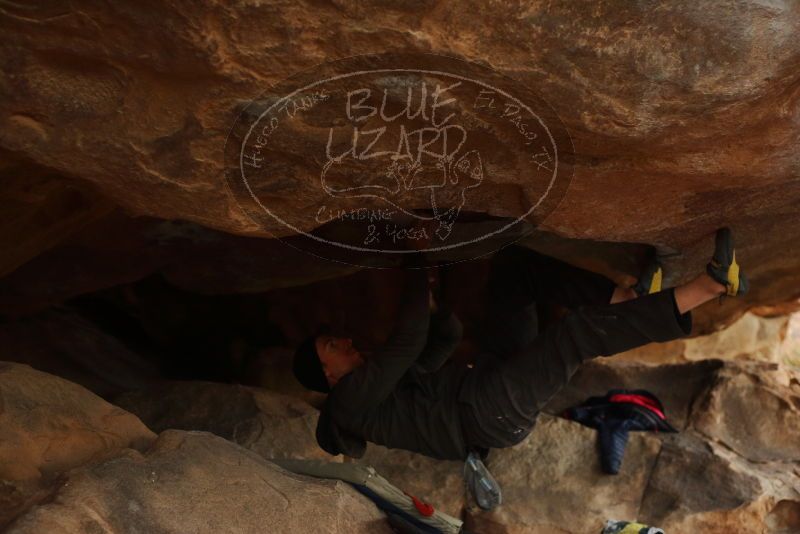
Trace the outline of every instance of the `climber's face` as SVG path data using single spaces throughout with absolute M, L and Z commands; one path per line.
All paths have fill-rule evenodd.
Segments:
M 325 374 L 331 388 L 343 377 L 364 363 L 363 358 L 359 351 L 354 348 L 352 343 L 352 339 L 323 335 L 317 337 L 316 342 L 316 349 L 320 359 Z

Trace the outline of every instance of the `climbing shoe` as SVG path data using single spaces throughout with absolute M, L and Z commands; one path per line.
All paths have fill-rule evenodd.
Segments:
M 464 474 L 465 482 L 468 490 L 480 508 L 484 510 L 491 510 L 502 504 L 502 496 L 500 486 L 485 466 L 480 457 L 476 452 L 470 452 L 465 463 Z
M 729 228 L 721 228 L 716 232 L 715 241 L 715 248 L 713 256 L 706 269 L 709 276 L 719 283 L 726 286 L 726 296 L 737 296 L 746 294 L 749 288 L 749 283 L 736 260 L 736 253 L 732 233 Z
M 637 282 L 633 287 L 639 297 L 641 296 L 661 291 L 662 287 L 663 271 L 654 251 L 650 256 L 647 264 L 641 274 Z

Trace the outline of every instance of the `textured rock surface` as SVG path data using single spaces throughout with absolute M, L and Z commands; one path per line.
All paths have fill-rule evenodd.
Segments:
M 786 275 L 797 270 L 798 183 L 798 115 L 797 34 L 800 16 L 796 2 L 741 0 L 734 11 L 709 1 L 675 3 L 653 12 L 650 5 L 602 3 L 591 9 L 566 1 L 486 6 L 468 1 L 443 5 L 424 3 L 390 8 L 357 4 L 191 5 L 170 1 L 146 8 L 94 5 L 68 11 L 55 4 L 4 7 L 2 30 L 10 37 L 0 50 L 3 69 L 0 145 L 39 174 L 57 174 L 87 198 L 100 194 L 132 213 L 187 220 L 233 233 L 267 235 L 239 209 L 222 176 L 224 139 L 243 103 L 258 97 L 269 86 L 323 61 L 372 52 L 434 52 L 485 64 L 531 88 L 556 111 L 570 133 L 574 146 L 574 177 L 564 199 L 542 227 L 570 237 L 653 243 L 666 252 L 677 251 L 666 269 L 673 280 L 682 279 L 701 267 L 707 258 L 708 238 L 718 225 L 732 224 L 741 240 L 740 260 L 750 267 L 754 290 L 748 302 L 730 301 L 714 312 L 719 321 L 754 303 L 779 303 L 799 294 Z M 469 211 L 512 216 L 528 207 L 519 192 L 525 185 L 524 175 L 493 182 L 490 176 Z M 47 248 L 82 221 L 92 220 L 93 208 L 64 211 L 65 225 L 43 237 L 40 232 L 26 232 L 18 254 L 7 262 L 6 270 Z M 313 213 L 321 199 L 297 195 L 284 177 L 274 181 L 276 202 Z M 302 152 L 303 140 L 299 139 L 285 165 L 299 178 L 313 158 Z M 7 195 L 23 204 L 39 203 L 12 188 Z M 21 175 L 26 169 L 13 164 L 12 174 Z M 64 188 L 42 184 L 41 190 Z
M 735 531 L 740 532 L 764 532 L 763 525 L 764 516 L 769 509 L 768 504 L 773 499 L 765 494 L 770 492 L 746 466 L 746 462 L 727 459 L 724 454 L 689 436 L 684 435 L 664 443 L 642 500 L 638 518 L 673 532 L 690 532 L 694 530 L 718 533 Z
M 595 446 L 596 432 L 568 421 L 546 417 L 521 446 L 491 453 L 490 467 L 506 490 L 506 503 L 492 514 L 469 509 L 470 523 L 480 532 L 496 533 L 537 532 L 596 533 L 607 518 L 637 520 L 663 528 L 667 532 L 739 532 L 786 533 L 800 530 L 800 470 L 796 448 L 797 403 L 800 374 L 775 364 L 706 362 L 659 366 L 633 365 L 617 361 L 584 366 L 597 380 L 596 384 L 587 383 L 588 375 L 578 374 L 569 388 L 552 401 L 549 409 L 565 407 L 590 395 L 602 394 L 610 387 L 644 387 L 657 393 L 664 402 L 668 417 L 682 431 L 678 434 L 632 433 L 619 476 L 601 474 Z
M 246 533 L 270 524 L 275 532 L 294 532 L 310 524 L 329 532 L 381 532 L 386 526 L 380 512 L 346 485 L 287 474 L 262 459 L 266 457 L 325 457 L 313 440 L 316 411 L 302 401 L 253 388 L 196 382 L 169 384 L 124 394 L 118 401 L 158 430 L 170 427 L 210 430 L 226 438 L 180 430 L 164 430 L 153 446 L 154 435 L 132 415 L 106 403 L 76 385 L 17 364 L 3 364 L 0 380 L 4 405 L 0 459 L 5 520 L 14 519 L 10 532 L 82 532 L 100 528 L 112 531 L 210 532 L 224 527 Z M 573 382 L 547 406 L 553 412 L 612 387 L 645 387 L 663 399 L 668 417 L 682 431 L 678 434 L 632 433 L 619 476 L 604 475 L 599 468 L 595 430 L 544 413 L 531 435 L 517 447 L 492 451 L 487 462 L 504 489 L 504 505 L 488 514 L 465 501 L 458 462 L 436 462 L 409 453 L 371 446 L 364 460 L 402 488 L 459 517 L 463 510 L 473 531 L 491 533 L 540 532 L 595 533 L 607 518 L 637 519 L 672 532 L 756 532 L 784 534 L 800 530 L 800 469 L 798 452 L 800 373 L 769 362 L 726 362 L 715 360 L 657 366 L 610 360 L 596 360 L 584 366 Z M 49 442 L 23 440 L 34 433 L 49 436 Z M 29 452 L 24 463 L 19 461 L 18 451 Z
M 668 532 L 748 532 L 785 533 L 797 531 L 800 525 L 796 512 L 800 506 L 800 475 L 793 460 L 763 465 L 730 453 L 725 448 L 702 442 L 692 433 L 664 443 L 641 504 L 639 519 L 661 526 Z
M 724 369 L 718 373 L 710 390 L 698 403 L 692 422 L 694 428 L 744 457 L 757 462 L 766 462 L 787 459 L 800 460 L 800 375 L 772 365 L 763 364 L 759 365 L 752 364 L 747 367 L 748 372 L 744 373 L 738 368 Z
M 235 442 L 267 459 L 282 458 L 332 459 L 316 444 L 315 433 L 318 411 L 303 401 L 261 389 L 234 385 L 205 382 L 173 382 L 123 394 L 114 400 L 116 404 L 140 417 L 148 427 L 157 432 L 172 429 L 206 431 Z
M 236 101 L 254 96 L 267 86 L 325 59 L 390 49 L 445 52 L 484 61 L 502 71 L 512 72 L 522 83 L 535 85 L 573 130 L 578 153 L 585 158 L 570 198 L 610 213 L 630 205 L 624 196 L 599 205 L 595 195 L 601 186 L 627 186 L 631 173 L 697 182 L 686 203 L 675 203 L 662 214 L 682 221 L 715 178 L 731 173 L 724 186 L 734 195 L 752 193 L 753 184 L 778 186 L 792 168 L 792 140 L 797 133 L 793 121 L 797 48 L 793 35 L 799 18 L 792 2 L 777 2 L 768 6 L 743 0 L 741 8 L 731 13 L 711 3 L 678 4 L 653 14 L 645 6 L 602 6 L 590 11 L 568 2 L 487 8 L 465 2 L 434 10 L 431 5 L 386 9 L 345 4 L 309 9 L 301 5 L 224 7 L 211 3 L 191 12 L 175 1 L 145 11 L 106 6 L 65 13 L 54 5 L 26 11 L 8 10 L 6 25 L 15 37 L 4 51 L 5 70 L 16 73 L 3 87 L 12 98 L 5 103 L 6 133 L 2 143 L 56 169 L 75 171 L 133 209 L 155 215 L 189 218 L 232 230 L 249 229 L 227 197 L 214 154 L 220 153 Z M 595 228 L 580 230 L 593 233 L 614 229 L 617 236 L 646 225 L 594 217 Z M 643 187 L 632 194 L 654 200 L 666 192 Z M 559 217 L 552 224 L 584 226 L 581 220 Z M 753 154 L 744 143 L 759 138 L 761 149 Z M 630 217 L 650 217 L 646 203 Z M 113 23 L 128 28 L 126 32 L 103 31 Z M 68 136 L 68 124 L 81 130 L 82 136 Z M 93 42 L 102 44 L 106 53 L 99 56 Z M 503 26 L 503 35 L 483 30 Z M 345 23 L 351 16 L 360 22 L 356 26 Z M 356 37 L 368 31 L 369 41 Z M 509 50 L 507 38 L 517 45 Z
M 779 363 L 785 361 L 787 356 L 784 344 L 791 315 L 782 315 L 774 317 L 764 317 L 751 313 L 746 313 L 730 325 L 712 334 L 658 344 L 653 344 L 615 356 L 613 360 L 623 360 L 642 363 L 664 364 L 709 359 L 728 359 L 761 360 Z
M 660 448 L 659 440 L 644 433 L 633 434 L 629 441 L 622 469 L 617 476 L 604 475 L 601 471 L 596 449 L 595 431 L 573 422 L 543 415 L 532 434 L 521 444 L 513 448 L 492 451 L 487 465 L 504 490 L 504 504 L 491 514 L 475 511 L 472 526 L 476 532 L 540 533 L 571 532 L 597 532 L 607 518 L 632 518 L 636 516 L 638 507 Z
M 0 154 L 0 198 L 4 204 L 0 217 L 0 246 L 4 251 L 0 264 L 0 276 L 7 274 L 44 251 L 56 245 L 76 231 L 107 213 L 114 206 L 98 194 L 48 168 L 37 166 L 8 154 Z
M 170 430 L 161 434 L 151 449 L 144 454 L 129 450 L 112 460 L 74 471 L 58 489 L 54 501 L 34 508 L 18 519 L 7 532 L 16 534 L 50 532 L 76 533 L 97 532 L 133 533 L 137 532 L 194 533 L 236 532 L 247 533 L 275 532 L 287 534 L 306 531 L 311 524 L 316 532 L 337 533 L 392 533 L 382 513 L 367 499 L 343 482 L 318 480 L 288 473 L 258 456 L 218 437 L 205 433 Z
M 798 466 L 797 429 L 800 419 L 797 408 L 800 377 L 797 372 L 772 364 L 745 362 L 725 365 L 716 372 L 710 385 L 693 403 L 688 430 L 665 441 L 641 505 L 639 517 L 677 532 L 705 531 L 714 532 L 736 531 L 781 533 L 800 530 L 800 470 Z
M 784 362 L 796 368 L 800 366 L 800 314 L 795 313 L 791 316 L 787 327 L 787 331 L 781 347 L 782 355 Z
M 255 98 L 266 104 L 276 95 L 263 93 L 285 78 L 331 60 L 373 52 L 434 53 L 469 60 L 503 73 L 550 104 L 573 139 L 566 159 L 572 176 L 561 202 L 539 226 L 553 235 L 579 239 L 561 244 L 547 239 L 528 244 L 629 284 L 641 264 L 644 242 L 663 252 L 667 286 L 684 280 L 704 267 L 717 226 L 732 225 L 740 245 L 738 257 L 751 276 L 751 295 L 702 308 L 696 315 L 695 333 L 706 333 L 741 316 L 748 307 L 767 315 L 799 306 L 800 229 L 800 119 L 800 6 L 792 0 L 737 0 L 733 7 L 708 0 L 667 4 L 599 2 L 590 7 L 566 0 L 487 4 L 470 0 L 386 5 L 382 2 L 219 3 L 172 0 L 146 6 L 109 3 L 64 7 L 60 2 L 4 3 L 0 12 L 0 66 L 0 296 L 0 315 L 30 322 L 0 324 L 0 351 L 19 350 L 18 360 L 52 363 L 57 351 L 29 342 L 37 332 L 67 326 L 64 374 L 75 371 L 70 351 L 81 347 L 81 321 L 53 321 L 53 314 L 27 316 L 77 296 L 121 285 L 117 295 L 152 327 L 197 306 L 198 299 L 144 300 L 129 285 L 152 274 L 191 294 L 218 295 L 269 292 L 270 315 L 291 345 L 327 319 L 355 329 L 368 345 L 381 342 L 391 321 L 398 290 L 393 274 L 360 273 L 348 279 L 327 280 L 354 272 L 355 267 L 308 256 L 269 237 L 291 233 L 273 221 L 265 227 L 248 217 L 224 180 L 226 137 L 243 107 Z M 673 531 L 764 531 L 773 534 L 799 531 L 797 377 L 771 367 L 743 367 L 711 361 L 675 366 L 586 365 L 550 407 L 552 412 L 613 387 L 647 387 L 664 399 L 669 417 L 687 434 L 662 443 L 652 436 L 637 436 L 633 444 L 647 450 L 631 464 L 630 485 L 618 491 L 587 467 L 594 457 L 585 428 L 549 418 L 521 449 L 502 452 L 512 458 L 527 446 L 552 462 L 542 467 L 530 458 L 518 459 L 528 470 L 504 468 L 512 497 L 531 485 L 545 499 L 546 483 L 536 470 L 555 474 L 575 492 L 552 493 L 558 501 L 508 504 L 495 515 L 472 517 L 484 530 L 594 532 L 610 512 L 636 515 Z M 128 446 L 125 437 L 95 439 L 109 421 L 124 429 L 136 419 L 47 377 L 33 379 L 24 391 L 12 382 L 13 395 L 43 395 L 42 408 L 0 413 L 12 419 L 0 432 L 19 432 L 0 443 L 3 470 L 2 509 L 15 514 L 27 503 L 46 497 L 58 472 Z M 270 451 L 291 446 L 310 451 L 307 410 L 261 402 L 237 392 L 230 421 L 206 393 L 197 406 L 176 398 L 172 424 L 198 425 Z M 733 329 L 712 337 L 655 346 L 618 358 L 652 363 L 752 357 L 775 362 L 785 320 L 744 316 Z M 129 472 L 82 470 L 81 483 L 61 490 L 71 511 L 63 516 L 52 503 L 30 514 L 27 528 L 87 530 L 79 501 L 100 494 L 106 520 L 118 509 L 139 513 L 106 488 L 128 475 L 134 488 L 144 487 L 134 466 L 152 461 L 131 451 L 119 461 Z M 317 213 L 326 197 L 299 189 L 320 169 L 308 142 L 321 123 L 308 122 L 274 160 L 282 171 L 262 185 L 276 204 L 297 215 Z M 479 226 L 485 216 L 518 216 L 531 206 L 529 174 L 490 172 L 465 205 Z M 459 311 L 472 326 L 479 323 L 480 261 L 461 271 Z M 194 510 L 189 488 L 163 494 L 166 509 L 154 504 L 153 531 Z M 106 394 L 138 381 L 104 379 L 120 369 L 112 359 L 76 380 Z M 375 449 L 372 460 L 400 476 L 403 462 L 427 468 L 422 460 Z M 442 466 L 437 484 L 426 480 L 408 490 L 427 496 L 455 484 L 453 472 Z M 162 328 L 147 331 L 171 342 L 178 367 L 196 356 Z M 289 424 L 292 433 L 273 443 L 255 430 L 262 425 Z M 274 371 L 267 357 L 250 361 L 254 384 L 267 383 L 286 370 L 259 379 L 258 370 Z M 109 340 L 88 345 L 87 352 L 125 354 L 124 348 Z M 220 501 L 232 525 L 251 512 Z M 20 444 L 31 424 L 40 426 L 44 441 Z M 508 148 L 498 136 L 489 135 L 482 144 L 503 155 Z M 185 468 L 207 484 L 225 470 L 202 473 Z M 302 230 L 321 224 L 315 217 L 300 218 Z M 575 453 L 571 459 L 557 454 L 563 442 Z M 174 433 L 162 446 L 181 450 Z M 175 451 L 164 453 L 165 462 L 181 462 Z M 596 507 L 572 523 L 588 502 Z M 347 235 L 348 225 L 324 229 Z M 599 484 L 599 493 L 586 495 L 589 484 Z
M 127 448 L 145 449 L 156 437 L 133 415 L 104 401 L 78 385 L 52 375 L 37 371 L 26 365 L 0 361 L 0 526 L 14 517 L 25 506 L 47 497 L 58 476 L 74 467 L 108 458 Z
M 173 429 L 206 431 L 235 442 L 267 459 L 279 458 L 321 459 L 334 462 L 355 460 L 329 456 L 317 445 L 315 434 L 318 412 L 307 403 L 295 398 L 258 388 L 201 382 L 175 382 L 123 394 L 113 400 L 117 405 L 137 415 L 155 432 Z M 400 488 L 433 504 L 436 508 L 459 518 L 465 503 L 465 496 L 460 462 L 441 462 L 402 450 L 392 450 L 370 444 L 364 458 L 356 461 L 376 468 L 379 473 Z
M 326 395 L 305 389 L 294 376 L 292 370 L 292 362 L 293 350 L 289 347 L 272 347 L 259 352 L 257 356 L 251 360 L 246 368 L 243 382 L 248 385 L 259 387 L 274 392 L 305 400 L 312 405 L 318 407 L 324 402 Z

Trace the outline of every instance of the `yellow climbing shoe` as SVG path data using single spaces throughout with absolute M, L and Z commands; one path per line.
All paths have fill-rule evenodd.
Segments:
M 637 282 L 633 287 L 639 297 L 641 296 L 662 291 L 663 270 L 654 251 L 650 256 L 646 265 Z
M 726 287 L 726 295 L 731 296 L 738 296 L 746 294 L 749 289 L 749 284 L 748 280 L 736 259 L 736 253 L 732 233 L 730 229 L 726 227 L 717 230 L 715 238 L 715 248 L 713 256 L 711 260 L 707 265 L 706 271 L 714 280 Z

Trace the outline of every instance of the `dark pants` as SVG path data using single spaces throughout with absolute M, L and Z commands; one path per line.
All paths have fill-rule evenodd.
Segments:
M 691 313 L 679 314 L 672 289 L 616 304 L 609 304 L 615 285 L 603 276 L 580 269 L 555 259 L 521 247 L 511 246 L 502 250 L 493 258 L 488 288 L 487 316 L 481 338 L 482 354 L 466 378 L 459 393 L 460 409 L 464 436 L 469 446 L 475 448 L 497 448 L 511 446 L 523 440 L 533 428 L 538 414 L 546 404 L 570 379 L 583 361 L 599 356 L 609 356 L 653 342 L 664 342 L 685 336 L 691 332 Z M 566 315 L 548 325 L 543 317 L 555 306 L 566 308 Z

